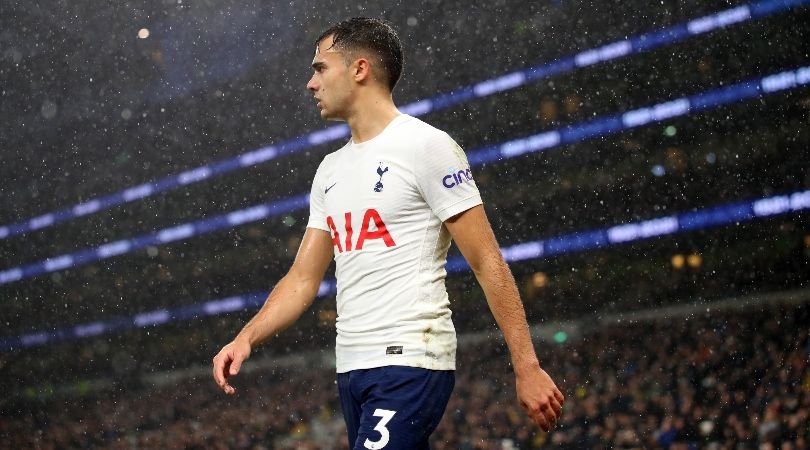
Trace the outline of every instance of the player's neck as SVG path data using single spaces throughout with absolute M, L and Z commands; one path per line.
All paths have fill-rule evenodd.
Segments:
M 391 121 L 401 114 L 396 108 L 390 95 L 378 95 L 367 98 L 357 104 L 352 114 L 347 119 L 347 123 L 351 130 L 352 134 L 352 141 L 355 143 L 361 143 L 372 139 L 381 133 Z

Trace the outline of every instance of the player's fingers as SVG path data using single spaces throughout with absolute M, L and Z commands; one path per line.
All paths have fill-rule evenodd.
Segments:
M 553 390 L 554 394 L 555 397 L 561 406 L 563 405 L 565 401 L 565 397 L 559 389 L 555 387 Z
M 556 415 L 558 418 L 561 414 L 562 406 L 557 400 L 555 397 L 552 397 L 549 402 L 549 405 Z
M 547 418 L 541 413 L 536 413 L 531 418 L 542 430 L 546 432 L 550 431 L 551 426 Z
M 542 406 L 538 404 L 531 406 L 525 403 L 521 402 L 521 405 L 526 413 L 532 421 L 538 425 L 542 430 L 547 432 L 551 429 L 550 423 L 546 416 L 542 410 Z
M 228 388 L 230 387 L 227 382 L 227 379 L 229 375 L 228 368 L 231 362 L 230 356 L 223 353 L 216 356 L 214 362 L 214 377 L 218 385 L 228 394 Z
M 555 411 L 552 406 L 550 406 L 544 411 L 546 415 L 546 419 L 550 425 L 552 430 L 557 427 L 557 423 L 560 419 L 560 414 Z
M 221 359 L 219 354 L 214 357 L 212 370 L 213 372 L 213 377 L 218 386 L 222 387 L 225 382 L 224 376 L 223 375 L 223 371 L 224 365 Z
M 550 405 L 543 409 L 542 414 L 548 423 L 550 429 L 554 429 L 556 426 L 558 420 L 558 416 L 556 412 L 552 410 L 552 408 Z
M 232 362 L 231 360 L 229 371 L 230 375 L 235 375 L 239 372 L 241 365 L 244 360 L 245 359 L 238 355 L 234 355 Z
M 535 405 L 531 406 L 527 403 L 521 402 L 521 405 L 523 409 L 527 416 L 528 416 L 533 420 L 537 415 L 541 414 L 540 407 L 540 405 Z

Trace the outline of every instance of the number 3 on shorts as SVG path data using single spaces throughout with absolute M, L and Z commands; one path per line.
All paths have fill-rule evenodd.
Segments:
M 384 448 L 389 443 L 390 435 L 389 430 L 385 427 L 395 414 L 396 411 L 381 409 L 376 409 L 372 415 L 376 417 L 381 417 L 381 419 L 375 427 L 374 430 L 380 433 L 381 437 L 378 441 L 373 441 L 366 439 L 364 443 L 364 447 L 371 450 L 376 450 Z

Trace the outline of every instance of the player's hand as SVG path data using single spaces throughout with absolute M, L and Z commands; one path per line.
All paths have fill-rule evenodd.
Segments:
M 543 369 L 537 367 L 534 369 L 530 369 L 516 375 L 516 387 L 518 399 L 526 414 L 544 431 L 548 432 L 554 429 L 561 415 L 561 411 L 565 398 L 551 378 Z
M 228 378 L 237 374 L 243 362 L 250 356 L 251 350 L 250 344 L 245 340 L 236 339 L 223 347 L 217 355 L 213 359 L 213 376 L 217 384 L 227 395 L 235 395 L 235 390 L 228 382 Z

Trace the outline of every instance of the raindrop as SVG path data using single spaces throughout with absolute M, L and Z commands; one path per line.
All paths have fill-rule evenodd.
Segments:
M 125 120 L 129 120 L 132 116 L 132 111 L 127 108 L 126 108 L 121 111 L 121 117 Z
M 46 119 L 52 119 L 57 113 L 58 108 L 55 103 L 48 100 L 43 102 L 41 109 L 41 115 Z
M 292 227 L 296 222 L 295 218 L 289 215 L 287 215 L 282 219 L 282 223 L 288 227 Z
M 18 64 L 22 59 L 22 53 L 18 50 L 16 48 L 12 47 L 4 52 L 4 57 L 7 58 L 11 59 L 11 60 L 14 64 Z

